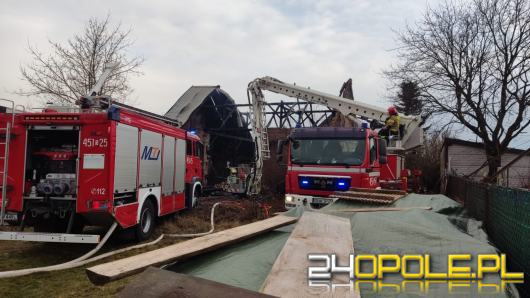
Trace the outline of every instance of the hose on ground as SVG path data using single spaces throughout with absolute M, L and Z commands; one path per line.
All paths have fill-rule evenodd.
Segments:
M 117 222 L 114 222 L 97 246 L 85 254 L 73 260 L 60 264 L 41 267 L 23 269 L 0 272 L 0 278 L 6 278 L 22 276 L 42 272 L 50 272 L 60 270 L 70 269 L 114 255 L 128 251 L 154 245 L 161 241 L 165 236 L 170 237 L 195 237 L 204 236 L 213 233 L 215 229 L 214 222 L 215 208 L 221 204 L 226 204 L 228 205 L 232 202 L 217 202 L 212 206 L 211 211 L 210 220 L 211 228 L 206 232 L 191 234 L 162 234 L 156 239 L 150 242 L 131 246 L 112 251 L 90 258 L 92 256 L 98 252 L 108 240 L 118 226 Z
M 214 218 L 214 212 L 216 207 L 222 203 L 226 205 L 233 203 L 229 201 L 226 202 L 219 202 L 214 204 L 211 209 L 210 222 L 211 227 L 209 231 L 200 233 L 192 234 L 165 234 L 165 236 L 172 237 L 197 237 L 204 236 L 210 234 L 214 231 L 215 227 Z M 240 206 L 234 205 L 238 208 Z
M 54 265 L 41 267 L 31 268 L 0 272 L 0 278 L 4 278 L 21 276 L 41 272 L 47 272 L 66 269 L 73 268 L 77 266 L 91 256 L 98 252 L 107 241 L 116 228 L 118 223 L 114 222 L 105 235 L 100 243 L 96 247 L 80 257 L 65 263 Z

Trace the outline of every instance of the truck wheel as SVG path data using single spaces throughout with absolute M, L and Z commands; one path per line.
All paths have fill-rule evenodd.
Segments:
M 151 200 L 148 200 L 144 202 L 141 210 L 140 215 L 139 221 L 136 227 L 136 237 L 138 241 L 142 241 L 148 239 L 152 234 L 154 230 L 155 222 L 155 209 L 153 204 Z

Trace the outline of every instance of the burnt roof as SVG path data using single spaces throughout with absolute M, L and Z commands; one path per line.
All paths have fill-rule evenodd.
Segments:
M 173 105 L 166 113 L 164 116 L 176 120 L 182 124 L 186 122 L 194 111 L 202 105 L 205 100 L 211 96 L 220 98 L 224 97 L 223 101 L 233 104 L 234 100 L 227 94 L 220 89 L 220 86 L 216 85 L 217 86 L 193 86 L 188 89 Z M 218 96 L 222 94 L 223 96 Z
M 333 127 L 315 127 L 313 128 L 297 128 L 292 131 L 290 137 L 294 139 L 312 139 L 327 138 L 325 139 L 334 138 L 366 138 L 366 128 L 355 128 Z
M 179 98 L 167 112 L 164 116 L 177 121 L 182 129 L 189 130 L 194 130 L 207 146 L 208 166 L 207 178 L 209 185 L 224 181 L 227 175 L 226 169 L 228 161 L 232 167 L 243 163 L 247 164 L 255 161 L 255 145 L 249 127 L 231 96 L 217 85 L 214 86 L 192 86 Z

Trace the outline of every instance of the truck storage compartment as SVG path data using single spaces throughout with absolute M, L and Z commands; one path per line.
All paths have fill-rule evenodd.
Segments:
M 46 232 L 63 232 L 71 230 L 74 222 L 77 192 L 77 161 L 79 149 L 79 129 L 75 126 L 43 126 L 41 127 L 29 127 L 28 132 L 26 152 L 24 199 L 25 224 L 36 226 L 35 230 Z
M 57 197 L 74 196 L 76 192 L 76 180 L 79 133 L 76 127 L 57 127 L 53 129 L 49 128 L 45 129 L 30 129 L 28 132 L 28 138 L 26 162 L 26 183 L 29 187 L 25 191 L 29 196 L 50 197 Z

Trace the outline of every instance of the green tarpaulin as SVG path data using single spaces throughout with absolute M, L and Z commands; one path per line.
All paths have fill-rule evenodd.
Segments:
M 429 254 L 431 258 L 431 272 L 447 272 L 447 254 L 495 254 L 499 252 L 487 240 L 487 236 L 481 228 L 481 223 L 466 216 L 464 209 L 456 202 L 442 195 L 423 195 L 411 194 L 387 207 L 432 207 L 432 210 L 412 209 L 401 211 L 351 212 L 334 211 L 349 208 L 377 208 L 382 206 L 340 200 L 317 211 L 350 218 L 355 254 Z M 183 263 L 168 266 L 169 270 L 192 275 L 252 290 L 259 290 L 292 230 L 293 226 L 288 226 L 269 233 L 193 259 Z M 410 282 L 404 283 L 399 275 L 390 275 L 379 283 L 363 282 L 358 284 L 362 297 L 396 296 L 401 297 L 445 297 L 451 292 L 467 297 L 477 296 L 480 290 L 484 293 L 489 293 L 488 297 L 501 297 L 518 296 L 513 286 L 508 284 L 506 293 L 490 294 L 497 289 L 493 286 L 484 286 L 480 288 L 478 282 L 456 282 L 450 283 L 426 282 L 420 283 Z M 488 275 L 482 283 L 501 286 L 499 275 Z M 299 208 L 288 211 L 287 215 L 300 216 L 305 210 Z M 362 272 L 371 272 L 371 265 L 363 262 Z M 476 272 L 475 262 L 471 262 L 472 270 Z M 411 272 L 417 272 L 418 268 L 411 267 Z

